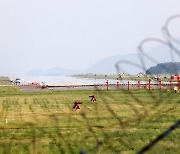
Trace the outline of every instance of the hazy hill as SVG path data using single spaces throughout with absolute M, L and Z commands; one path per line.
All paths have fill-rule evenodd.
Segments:
M 56 76 L 61 75 L 71 75 L 80 73 L 80 71 L 76 71 L 76 70 L 69 69 L 58 67 L 53 67 L 49 69 L 45 72 L 45 75 L 50 75 L 55 76 L 58 75 Z
M 41 69 L 34 69 L 26 73 L 27 75 L 32 76 L 41 76 L 45 75 L 45 72 Z
M 125 55 L 120 55 L 112 57 L 109 57 L 100 61 L 96 63 L 86 70 L 84 71 L 87 73 L 105 74 L 117 74 L 117 72 L 121 72 L 121 71 L 125 72 L 125 71 L 129 73 L 135 73 L 140 71 L 141 70 L 137 68 L 133 69 L 131 67 L 133 66 L 122 64 L 123 63 L 119 63 L 119 66 L 124 70 L 117 71 L 115 66 L 118 61 L 123 60 L 136 61 L 134 62 L 138 61 L 138 56 L 135 54 L 129 54 Z
M 27 73 L 28 76 L 53 76 L 68 75 L 78 74 L 81 72 L 79 71 L 68 69 L 63 68 L 59 67 L 53 67 L 49 69 L 45 71 L 44 71 L 41 69 L 34 69 L 32 70 Z
M 88 73 L 105 74 L 116 74 L 119 72 L 124 72 L 130 74 L 136 74 L 140 72 L 145 72 L 149 68 L 158 64 L 158 63 L 173 62 L 179 62 L 180 57 L 177 56 L 177 54 L 172 54 L 172 52 L 170 52 L 169 48 L 162 46 L 160 46 L 153 49 L 146 53 L 155 60 L 151 60 L 145 56 L 138 56 L 137 52 L 133 54 L 119 55 L 113 57 L 109 57 L 98 62 L 89 68 L 84 72 Z M 119 61 L 119 67 L 121 68 L 120 70 L 116 70 L 115 66 L 118 61 Z M 130 62 L 139 64 L 142 68 L 139 68 L 132 64 Z M 122 61 L 124 60 L 128 61 L 127 63 L 123 63 Z M 144 62 L 144 64 L 142 63 L 141 62 L 142 59 Z
M 169 63 L 161 63 L 148 69 L 147 68 L 146 74 L 176 74 L 180 73 L 180 62 L 173 63 L 171 62 Z
M 82 73 L 85 74 L 89 73 L 98 74 L 116 74 L 120 72 L 123 72 L 127 74 L 136 74 L 140 72 L 141 72 L 145 73 L 147 69 L 160 63 L 173 62 L 179 62 L 180 58 L 177 54 L 171 53 L 169 48 L 162 45 L 159 45 L 159 46 L 152 49 L 147 52 L 146 54 L 152 58 L 151 60 L 146 56 L 139 55 L 136 53 L 121 55 L 114 56 L 103 59 L 96 63 L 90 67 L 83 71 L 79 71 L 57 67 L 53 67 L 47 70 L 48 71 L 37 70 L 33 70 L 28 73 L 28 75 L 70 75 Z M 118 69 L 117 71 L 115 66 L 118 62 L 119 70 Z M 136 66 L 131 63 L 135 63 L 141 66 L 140 67 L 140 68 Z M 123 63 L 124 60 L 126 60 L 126 63 Z M 141 62 L 143 61 L 144 63 Z

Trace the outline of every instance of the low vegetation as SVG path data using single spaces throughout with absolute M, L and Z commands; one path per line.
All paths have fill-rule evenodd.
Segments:
M 144 90 L 139 91 L 135 90 L 129 91 L 81 91 L 57 91 L 35 92 L 22 92 L 18 89 L 13 87 L 0 87 L 0 153 L 78 153 L 82 152 L 91 153 L 136 153 L 144 146 L 165 130 L 171 125 L 178 120 L 180 113 L 180 95 L 177 93 L 175 94 L 170 91 L 164 92 L 157 90 L 151 92 Z M 150 149 L 149 153 L 179 153 L 180 141 L 180 129 L 175 129 L 173 132 L 164 138 L 156 145 Z M 81 109 L 77 115 L 72 109 L 74 100 L 79 100 L 83 102 Z M 96 96 L 97 102 L 93 104 L 90 100 L 89 95 L 93 95 L 92 94 Z
M 8 77 L 0 77 L 0 85 L 11 85 L 12 84 Z

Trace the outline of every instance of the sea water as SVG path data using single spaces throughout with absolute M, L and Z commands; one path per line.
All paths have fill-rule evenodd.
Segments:
M 49 84 L 62 84 L 60 83 L 67 84 L 65 83 L 70 84 L 72 84 L 70 83 L 75 84 L 87 84 L 85 83 L 90 84 L 90 83 L 95 84 L 103 84 L 107 82 L 107 80 L 105 79 L 86 78 L 79 78 L 68 76 L 20 76 L 22 77 L 17 77 L 21 79 L 22 83 L 27 84 L 25 83 L 30 83 L 35 82 Z M 108 79 L 108 82 L 113 84 L 117 82 L 117 80 Z

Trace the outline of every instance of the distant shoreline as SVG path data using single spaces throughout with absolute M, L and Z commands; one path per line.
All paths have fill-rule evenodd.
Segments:
M 81 78 L 97 79 L 103 79 L 107 80 L 111 79 L 116 80 L 127 80 L 142 81 L 149 81 L 147 80 L 152 79 L 153 81 L 154 77 L 161 76 L 161 80 L 164 81 L 169 81 L 170 79 L 170 74 L 165 74 L 155 75 L 157 74 L 148 75 L 144 74 L 143 76 L 139 76 L 139 77 L 136 75 L 124 75 L 120 77 L 119 75 L 103 75 L 99 74 L 101 75 L 93 74 L 79 74 L 75 75 L 71 75 L 72 77 Z M 166 79 L 163 78 L 166 77 Z

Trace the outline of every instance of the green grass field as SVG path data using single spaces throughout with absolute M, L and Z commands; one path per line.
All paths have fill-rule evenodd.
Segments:
M 100 153 L 104 154 L 117 153 L 136 153 L 144 146 L 165 130 L 180 118 L 180 97 L 179 92 L 175 94 L 171 92 L 164 93 L 158 90 L 149 92 L 144 90 L 140 91 L 134 90 L 130 92 L 126 91 L 64 91 L 36 92 L 22 92 L 13 87 L 0 87 L 0 153 L 36 153 L 41 154 L 48 153 L 79 153 L 83 150 L 87 153 Z M 180 129 L 175 129 L 174 131 L 164 138 L 156 145 L 147 152 L 149 153 L 180 153 Z M 74 100 L 79 100 L 83 102 L 78 115 L 72 109 Z M 89 96 L 93 94 L 98 98 L 96 103 L 91 103 Z

